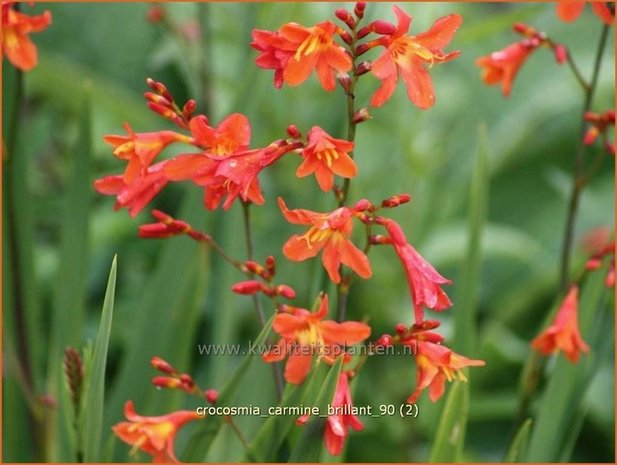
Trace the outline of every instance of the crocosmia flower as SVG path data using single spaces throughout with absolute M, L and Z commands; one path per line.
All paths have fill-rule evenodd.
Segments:
M 360 343 L 370 336 L 370 327 L 364 323 L 351 321 L 340 323 L 330 320 L 323 320 L 328 314 L 328 298 L 325 294 L 321 299 L 319 310 L 312 313 L 302 308 L 288 307 L 288 312 L 277 314 L 273 323 L 273 330 L 282 337 L 277 345 L 263 355 L 263 360 L 268 363 L 278 362 L 288 357 L 284 375 L 287 382 L 294 384 L 301 384 L 310 371 L 314 353 L 327 363 L 332 363 L 340 356 L 345 356 L 345 346 Z
M 416 345 L 417 383 L 417 388 L 407 399 L 407 403 L 415 403 L 424 389 L 428 388 L 431 401 L 435 402 L 444 394 L 445 388 L 445 381 L 451 381 L 456 380 L 467 381 L 465 375 L 459 370 L 465 367 L 474 366 L 484 366 L 485 362 L 481 360 L 476 360 L 467 358 L 454 352 L 445 346 L 419 340 Z
M 453 304 L 441 286 L 453 283 L 437 272 L 434 267 L 423 258 L 407 240 L 402 228 L 394 221 L 390 219 L 384 219 L 384 223 L 392 244 L 405 270 L 409 288 L 413 301 L 416 324 L 423 321 L 423 307 L 438 311 L 445 310 Z
M 353 412 L 354 407 L 349 386 L 349 374 L 346 372 L 341 372 L 334 397 L 330 406 L 333 410 L 334 414 L 327 417 L 324 435 L 324 442 L 328 451 L 331 455 L 340 455 L 349 434 L 349 428 L 359 431 L 363 430 L 364 426 Z M 306 415 L 299 418 L 295 424 L 302 425 L 308 421 L 310 416 Z
M 412 36 L 407 35 L 411 22 L 411 17 L 398 7 L 394 5 L 393 10 L 399 21 L 395 31 L 391 34 L 384 36 L 385 52 L 373 63 L 371 71 L 381 81 L 381 87 L 376 91 L 371 100 L 371 105 L 380 106 L 388 100 L 394 91 L 399 75 L 404 81 L 409 99 L 422 110 L 431 107 L 435 101 L 432 79 L 426 67 L 453 59 L 459 56 L 460 52 L 456 51 L 447 53 L 442 50 L 450 41 L 462 22 L 462 17 L 457 14 L 448 15 L 437 20 L 427 32 Z
M 348 72 L 352 67 L 351 57 L 345 52 L 344 48 L 335 42 L 335 36 L 339 29 L 332 21 L 325 21 L 311 27 L 305 27 L 295 23 L 287 23 L 274 33 L 261 30 L 254 30 L 252 46 L 262 52 L 256 60 L 257 65 L 263 68 L 275 70 L 274 82 L 276 87 L 282 87 L 282 81 L 292 86 L 299 85 L 308 79 L 311 73 L 315 70 L 324 90 L 333 91 L 336 85 L 335 72 Z
M 320 188 L 324 191 L 328 191 L 332 189 L 335 175 L 347 178 L 353 178 L 357 173 L 357 167 L 353 159 L 349 156 L 349 152 L 353 150 L 354 146 L 353 142 L 340 139 L 335 139 L 318 126 L 313 126 L 308 134 L 308 143 L 302 152 L 302 156 L 304 160 L 297 170 L 296 175 L 299 177 L 304 177 L 314 173 Z
M 112 427 L 115 434 L 126 443 L 133 446 L 132 454 L 139 449 L 152 456 L 154 462 L 178 462 L 174 452 L 174 442 L 177 432 L 186 424 L 191 421 L 203 418 L 194 411 L 183 410 L 162 416 L 140 416 L 135 413 L 132 401 L 127 401 L 125 405 L 125 415 L 128 421 L 119 423 Z
M 508 46 L 502 50 L 494 52 L 489 55 L 481 57 L 476 60 L 476 65 L 482 68 L 482 79 L 487 85 L 502 84 L 502 92 L 505 97 L 510 94 L 513 82 L 518 72 L 529 56 L 539 45 L 539 41 L 526 39 L 515 43 Z
M 289 210 L 282 198 L 279 198 L 279 206 L 287 221 L 294 224 L 307 225 L 312 226 L 305 234 L 292 236 L 284 245 L 283 252 L 288 259 L 295 261 L 301 261 L 314 257 L 323 249 L 322 262 L 331 280 L 336 283 L 340 283 L 341 277 L 339 271 L 341 263 L 347 266 L 363 278 L 368 279 L 372 273 L 367 256 L 353 244 L 349 238 L 353 228 L 353 217 L 356 212 L 353 208 L 341 207 L 329 213 L 321 213 L 303 209 Z
M 124 176 L 125 183 L 131 183 L 139 173 L 143 172 L 161 152 L 165 148 L 169 145 L 175 142 L 181 142 L 190 143 L 190 137 L 171 131 L 162 131 L 143 133 L 135 133 L 128 124 L 124 124 L 127 132 L 128 136 L 112 135 L 104 136 L 104 140 L 114 148 L 113 152 L 116 157 L 128 161 Z
M 587 2 L 573 1 L 559 1 L 556 6 L 556 10 L 558 18 L 566 22 L 572 22 L 578 19 L 578 18 L 582 13 Z M 598 1 L 596 2 L 588 2 L 591 3 L 592 10 L 605 24 L 610 25 L 613 23 L 613 14 L 605 2 Z
M 28 71 L 34 68 L 37 63 L 37 51 L 36 47 L 29 38 L 30 33 L 43 31 L 51 24 L 51 13 L 47 11 L 40 15 L 32 16 L 27 15 L 15 10 L 11 5 L 16 2 L 2 1 L 2 27 L 1 31 L 2 47 L 2 52 L 15 67 L 23 71 Z
M 562 351 L 571 363 L 577 363 L 579 358 L 580 352 L 589 353 L 589 347 L 581 338 L 578 325 L 578 286 L 572 286 L 556 315 L 553 323 L 531 342 L 531 346 L 546 356 Z
M 118 175 L 106 176 L 95 181 L 94 186 L 96 191 L 104 195 L 116 195 L 116 201 L 114 209 L 128 208 L 130 216 L 134 217 L 168 184 L 169 180 L 164 172 L 164 167 L 168 160 L 163 161 L 150 166 L 144 171 L 132 178 L 130 184 L 125 181 L 125 175 Z

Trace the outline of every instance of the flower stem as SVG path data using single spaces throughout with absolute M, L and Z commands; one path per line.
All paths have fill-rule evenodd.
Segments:
M 585 88 L 583 108 L 581 118 L 580 140 L 574 162 L 574 178 L 568 208 L 561 252 L 560 279 L 560 288 L 564 293 L 568 286 L 569 271 L 572 245 L 574 233 L 574 228 L 581 194 L 584 188 L 586 181 L 584 177 L 584 161 L 588 147 L 583 142 L 586 124 L 582 117 L 584 113 L 590 111 L 597 84 L 603 56 L 607 41 L 610 25 L 604 25 L 601 34 L 596 53 L 591 80 L 588 87 Z
M 346 90 L 347 100 L 347 140 L 353 143 L 355 140 L 357 123 L 353 121 L 356 110 L 355 103 L 355 88 L 358 80 L 356 59 L 357 23 L 351 31 L 352 38 L 349 50 L 352 57 L 352 63 L 351 76 L 349 86 Z M 343 271 L 341 274 L 341 281 L 337 287 L 337 321 L 342 322 L 345 318 L 347 303 L 351 281 L 351 275 Z M 339 208 L 347 203 L 351 179 L 345 177 L 338 204 Z M 353 150 L 349 152 L 349 156 L 353 159 L 354 155 Z
M 248 260 L 253 260 L 253 247 L 252 230 L 250 222 L 250 202 L 241 202 L 243 211 L 244 226 Z M 284 386 L 283 383 L 282 371 L 280 363 L 274 363 L 272 366 L 277 397 L 279 401 L 282 399 Z M 266 323 L 264 312 L 260 301 L 257 295 L 253 294 L 252 297 L 254 305 L 261 327 L 264 327 Z M 253 277 L 253 272 L 249 274 Z

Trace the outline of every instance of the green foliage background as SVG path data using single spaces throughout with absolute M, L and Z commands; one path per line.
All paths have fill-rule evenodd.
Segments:
M 25 104 L 12 169 L 14 191 L 2 193 L 16 202 L 25 292 L 26 332 L 35 414 L 42 422 L 31 419 L 15 359 L 20 338 L 12 312 L 14 270 L 7 265 L 14 254 L 3 239 L 3 461 L 72 460 L 66 389 L 60 376 L 62 352 L 67 345 L 82 347 L 96 336 L 110 263 L 115 253 L 119 255 L 115 308 L 107 361 L 103 436 L 111 438 L 110 426 L 121 419 L 124 401 L 134 399 L 138 413 L 152 416 L 195 405 L 177 393 L 157 391 L 151 386 L 150 356 L 157 355 L 197 377 L 201 385 L 220 389 L 241 362 L 239 357 L 199 357 L 197 343 L 245 343 L 259 332 L 251 301 L 227 290 L 241 275 L 185 237 L 150 242 L 137 238 L 137 226 L 149 220 L 147 210 L 135 219 L 112 209 L 113 199 L 97 195 L 91 188 L 93 179 L 123 169 L 101 136 L 121 132 L 125 120 L 138 132 L 171 128 L 147 110 L 141 97 L 147 76 L 165 82 L 179 101 L 204 97 L 202 81 L 192 71 L 206 53 L 211 100 L 210 120 L 216 124 L 228 113 L 243 112 L 251 119 L 254 147 L 284 136 L 287 124 L 295 123 L 304 133 L 314 124 L 342 137 L 346 126 L 343 94 L 323 92 L 314 77 L 298 88 L 273 89 L 271 72 L 257 69 L 249 42 L 252 28 L 273 30 L 289 20 L 308 25 L 333 17 L 334 8 L 352 4 L 311 3 L 259 4 L 172 4 L 165 6 L 176 21 L 199 21 L 207 32 L 206 40 L 190 49 L 145 19 L 148 4 L 53 4 L 37 5 L 32 11 L 48 9 L 54 14 L 51 28 L 33 37 L 39 49 L 40 65 L 25 76 Z M 400 84 L 393 98 L 358 128 L 356 157 L 360 175 L 352 181 L 351 198 L 378 201 L 398 192 L 410 192 L 413 202 L 392 212 L 418 250 L 455 284 L 447 290 L 456 305 L 439 316 L 448 345 L 468 356 L 486 360 L 487 366 L 470 372 L 469 417 L 463 460 L 501 461 L 514 433 L 520 373 L 530 351 L 528 341 L 537 334 L 556 300 L 559 254 L 583 95 L 566 66 L 557 66 L 550 50 L 539 49 L 519 73 L 510 98 L 504 100 L 499 89 L 482 84 L 474 60 L 519 39 L 510 29 L 514 21 L 528 22 L 567 46 L 587 77 L 602 25 L 588 10 L 574 25 L 557 21 L 553 4 L 520 4 L 408 3 L 403 6 L 413 16 L 412 33 L 426 30 L 438 16 L 458 11 L 465 19 L 450 48 L 463 50 L 460 59 L 431 69 L 438 99 L 434 108 L 423 112 L 410 105 Z M 326 211 L 333 206 L 332 198 L 318 190 L 313 179 L 298 180 L 294 175 L 298 162 L 288 157 L 260 176 L 267 205 L 253 210 L 258 260 L 271 253 L 277 257 L 281 279 L 298 290 L 297 305 L 309 307 L 320 287 L 320 262 L 289 263 L 281 254 L 281 244 L 298 229 L 284 222 L 274 200 L 281 194 L 290 206 Z M 591 384 L 577 394 L 573 415 L 580 420 L 580 435 L 570 438 L 571 454 L 564 450 L 553 460 L 614 461 L 614 320 L 600 311 L 593 318 L 598 329 L 592 348 L 593 369 L 585 372 Z M 344 461 L 426 462 L 446 397 L 433 406 L 423 398 L 418 418 L 364 418 L 365 432 L 351 434 Z M 368 318 L 375 337 L 413 319 L 404 276 L 391 250 L 372 249 L 373 279 L 353 286 L 348 313 L 350 319 Z M 487 215 L 478 259 L 481 265 L 477 294 L 474 340 L 453 342 L 455 314 L 467 263 L 469 199 L 481 126 L 486 128 Z M 225 213 L 204 211 L 198 188 L 185 184 L 170 186 L 152 205 L 207 230 L 237 258 L 245 255 L 239 205 Z M 353 386 L 356 405 L 401 404 L 415 387 L 415 364 L 408 357 L 372 357 Z M 607 160 L 583 196 L 575 234 L 614 223 L 614 160 Z M 239 389 L 240 404 L 268 406 L 274 403 L 270 366 L 256 362 Z M 614 99 L 614 42 L 612 30 L 595 101 L 598 112 L 611 106 Z M 207 456 L 210 461 L 242 460 L 243 449 L 229 429 L 222 428 Z M 127 460 L 127 446 L 105 438 L 102 459 Z M 15 89 L 10 65 L 3 61 L 3 98 L 6 108 Z M 358 102 L 366 102 L 379 83 L 369 75 L 360 81 Z M 394 21 L 389 3 L 368 6 L 368 16 Z M 249 417 L 237 419 L 246 436 L 252 438 L 263 420 Z M 35 398 L 47 392 L 56 398 L 57 409 L 43 409 Z M 585 257 L 577 246 L 574 264 L 580 268 Z M 178 438 L 179 452 L 189 435 Z M 541 396 L 531 407 L 538 412 Z M 8 219 L 4 208 L 5 239 Z

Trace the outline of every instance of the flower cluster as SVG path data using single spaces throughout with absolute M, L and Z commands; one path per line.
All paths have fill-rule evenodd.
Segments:
M 337 286 L 337 321 L 329 320 L 329 295 L 321 291 L 312 311 L 300 306 L 279 303 L 279 298 L 296 299 L 294 288 L 275 282 L 276 262 L 272 254 L 263 262 L 254 260 L 250 246 L 247 260 L 238 260 L 227 254 L 211 235 L 156 209 L 151 213 L 157 222 L 140 226 L 139 235 L 145 238 L 163 238 L 184 235 L 208 246 L 248 278 L 233 284 L 232 292 L 252 296 L 262 324 L 265 320 L 259 308 L 259 295 L 271 298 L 276 310 L 271 329 L 281 338 L 262 357 L 267 364 L 285 361 L 284 381 L 296 385 L 304 383 L 316 362 L 331 365 L 342 358 L 343 366 L 331 404 L 343 410 L 327 418 L 324 434 L 326 449 L 335 456 L 341 453 L 350 428 L 359 431 L 363 426 L 357 417 L 344 411 L 353 404 L 349 384 L 362 365 L 348 347 L 365 342 L 372 332 L 367 322 L 345 320 L 346 298 L 355 274 L 366 280 L 373 274 L 367 251 L 378 244 L 391 246 L 406 278 L 411 300 L 413 325 L 398 324 L 396 336 L 383 335 L 376 342 L 381 345 L 404 344 L 417 347 L 417 387 L 407 400 L 413 404 L 425 388 L 434 402 L 444 394 L 445 380 L 466 380 L 460 368 L 484 365 L 484 361 L 469 359 L 442 345 L 443 337 L 435 331 L 440 322 L 424 318 L 425 309 L 440 312 L 453 305 L 442 286 L 451 284 L 410 243 L 400 225 L 384 213 L 411 200 L 408 194 L 396 194 L 375 205 L 364 198 L 354 203 L 349 200 L 349 183 L 360 171 L 354 159 L 356 125 L 372 119 L 366 106 L 357 109 L 355 89 L 361 77 L 371 75 L 381 82 L 367 104 L 378 108 L 391 98 L 400 76 L 410 101 L 419 109 L 428 109 L 436 103 L 430 67 L 458 58 L 460 51 L 445 51 L 463 20 L 457 13 L 439 18 L 428 31 L 410 36 L 411 16 L 398 7 L 393 7 L 397 25 L 378 19 L 364 25 L 366 3 L 357 3 L 352 11 L 341 9 L 334 12 L 338 23 L 327 20 L 308 27 L 293 22 L 282 25 L 277 31 L 253 30 L 251 46 L 258 51 L 256 66 L 274 71 L 274 87 L 296 86 L 308 80 L 314 71 L 324 91 L 335 91 L 337 80 L 347 98 L 348 133 L 345 138 L 335 137 L 318 125 L 312 125 L 305 135 L 293 124 L 288 125 L 285 137 L 258 148 L 251 148 L 251 125 L 245 114 L 233 113 L 214 126 L 205 114 L 195 114 L 197 104 L 192 99 L 180 106 L 162 83 L 148 79 L 150 91 L 145 93 L 148 108 L 175 125 L 177 129 L 137 133 L 126 124 L 126 135 L 105 136 L 116 157 L 126 163 L 123 173 L 105 177 L 94 182 L 99 193 L 116 196 L 116 208 L 127 208 L 131 216 L 137 215 L 170 182 L 190 181 L 204 190 L 204 204 L 207 210 L 229 209 L 239 197 L 246 212 L 251 205 L 263 205 L 266 201 L 259 184 L 259 174 L 290 153 L 300 157 L 295 175 L 300 179 L 313 175 L 321 191 L 334 193 L 336 208 L 319 212 L 303 208 L 290 209 L 280 196 L 277 203 L 286 221 L 307 228 L 301 233 L 292 235 L 282 246 L 283 256 L 297 263 L 320 255 L 326 276 Z M 177 389 L 193 395 L 205 396 L 188 374 L 181 374 L 160 359 L 153 359 L 154 367 L 166 374 L 152 380 L 157 387 Z M 358 247 L 353 234 L 358 222 L 366 234 L 363 248 Z M 123 427 L 115 431 L 124 441 L 141 446 L 145 441 L 125 435 Z M 184 147 L 168 158 L 161 155 L 179 144 Z M 159 439 L 157 445 L 174 443 L 172 435 Z M 366 59 L 373 49 L 376 53 L 373 61 Z M 374 234 L 374 228 L 383 228 L 383 234 Z M 306 423 L 309 417 L 300 417 L 298 424 Z M 175 432 L 180 425 L 166 428 Z M 149 445 L 145 450 L 154 453 Z

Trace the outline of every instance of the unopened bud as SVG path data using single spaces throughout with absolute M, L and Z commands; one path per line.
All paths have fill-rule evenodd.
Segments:
M 556 44 L 553 50 L 555 59 L 558 64 L 562 64 L 566 62 L 568 58 L 568 51 L 567 49 L 564 45 L 560 44 Z
M 272 277 L 275 276 L 276 272 L 276 262 L 274 257 L 270 255 L 266 258 L 265 265 L 268 272 Z
M 351 12 L 345 9 L 337 9 L 335 12 L 335 16 L 340 20 L 344 22 L 351 30 L 355 27 L 355 21 L 352 16 Z
M 163 8 L 159 5 L 154 5 L 149 8 L 146 17 L 148 21 L 155 24 L 161 22 L 165 16 L 165 12 Z
M 217 402 L 218 396 L 218 391 L 214 389 L 209 389 L 204 392 L 204 396 L 207 401 L 211 404 L 215 404 Z
M 372 245 L 380 245 L 391 244 L 392 240 L 388 237 L 383 235 L 371 235 L 369 238 L 369 243 Z
M 372 47 L 370 42 L 366 42 L 368 43 L 363 43 L 359 45 L 356 48 L 356 56 L 359 56 L 365 53 L 371 49 Z
M 393 208 L 409 202 L 411 200 L 411 196 L 408 194 L 402 193 L 404 194 L 399 194 L 391 196 L 387 199 L 383 200 L 381 206 L 384 208 Z
M 354 73 L 358 76 L 365 74 L 371 70 L 372 68 L 372 63 L 368 61 L 363 61 L 357 66 L 356 73 Z
M 287 134 L 293 139 L 299 139 L 302 137 L 302 133 L 300 132 L 295 124 L 292 124 L 287 127 Z
M 348 32 L 344 31 L 339 31 L 339 35 L 344 42 L 349 45 L 351 45 L 353 41 L 353 39 L 351 35 Z
M 373 207 L 372 203 L 369 200 L 365 199 L 360 199 L 353 207 L 353 209 L 359 212 L 361 212 L 372 209 Z
M 161 238 L 166 238 L 174 236 L 179 233 L 170 228 L 166 224 L 160 223 L 155 223 L 151 224 L 139 225 L 138 234 L 140 238 L 152 239 Z
M 372 118 L 369 112 L 368 108 L 364 107 L 355 112 L 352 118 L 352 122 L 355 124 L 358 124 L 366 121 L 372 119 Z
M 166 361 L 160 358 L 160 357 L 156 356 L 152 357 L 150 362 L 152 367 L 157 370 L 167 374 L 173 374 L 175 373 L 175 369 Z
M 602 263 L 601 259 L 596 257 L 591 257 L 586 263 L 586 269 L 589 271 L 593 271 L 598 269 L 601 267 Z
M 164 97 L 156 93 L 152 92 L 146 92 L 145 91 L 144 96 L 147 100 L 158 104 L 162 106 L 169 107 L 171 106 L 171 102 L 170 102 Z
M 191 390 L 195 385 L 193 378 L 190 375 L 186 374 L 182 374 L 179 379 L 185 389 Z
M 294 289 L 293 290 L 290 286 L 284 285 L 278 285 L 275 290 L 275 294 L 283 297 L 287 299 L 293 299 L 296 297 L 296 293 Z
M 182 387 L 182 383 L 178 378 L 158 376 L 152 379 L 152 384 L 159 388 L 176 389 Z
M 585 145 L 592 145 L 598 137 L 600 133 L 600 132 L 597 127 L 593 126 L 588 129 L 588 130 L 585 135 L 583 141 Z
M 146 81 L 149 87 L 155 92 L 163 97 L 170 102 L 173 102 L 174 100 L 171 94 L 163 83 L 154 80 L 150 78 L 147 78 Z
M 615 286 L 615 276 L 614 259 L 608 272 L 605 279 L 605 283 L 604 283 L 607 288 L 611 288 Z
M 514 31 L 518 33 L 527 37 L 532 37 L 536 35 L 538 31 L 534 28 L 526 24 L 522 23 L 515 23 L 513 26 Z
M 384 334 L 377 339 L 376 344 L 378 346 L 384 347 L 388 347 L 392 346 L 392 336 L 388 334 Z
M 348 74 L 346 73 L 340 72 L 338 73 L 337 74 L 337 79 L 346 93 L 349 93 L 351 84 L 351 80 Z
M 366 8 L 366 3 L 364 2 L 357 2 L 354 8 L 354 14 L 355 14 L 357 18 L 363 18 L 364 16 L 364 12 Z
M 247 281 L 243 281 L 235 284 L 230 288 L 234 292 L 243 295 L 252 295 L 262 291 L 263 285 L 259 281 L 253 280 L 249 280 Z
M 196 104 L 195 100 L 191 99 L 185 103 L 185 104 L 183 108 L 183 115 L 185 119 L 190 120 L 192 116 L 192 115 L 196 109 Z
M 395 331 L 399 334 L 401 335 L 407 332 L 407 326 L 402 323 L 398 323 L 395 327 Z
M 250 272 L 258 275 L 264 279 L 268 280 L 270 277 L 269 273 L 267 271 L 263 266 L 256 262 L 251 260 L 247 260 L 245 264 L 246 269 Z

